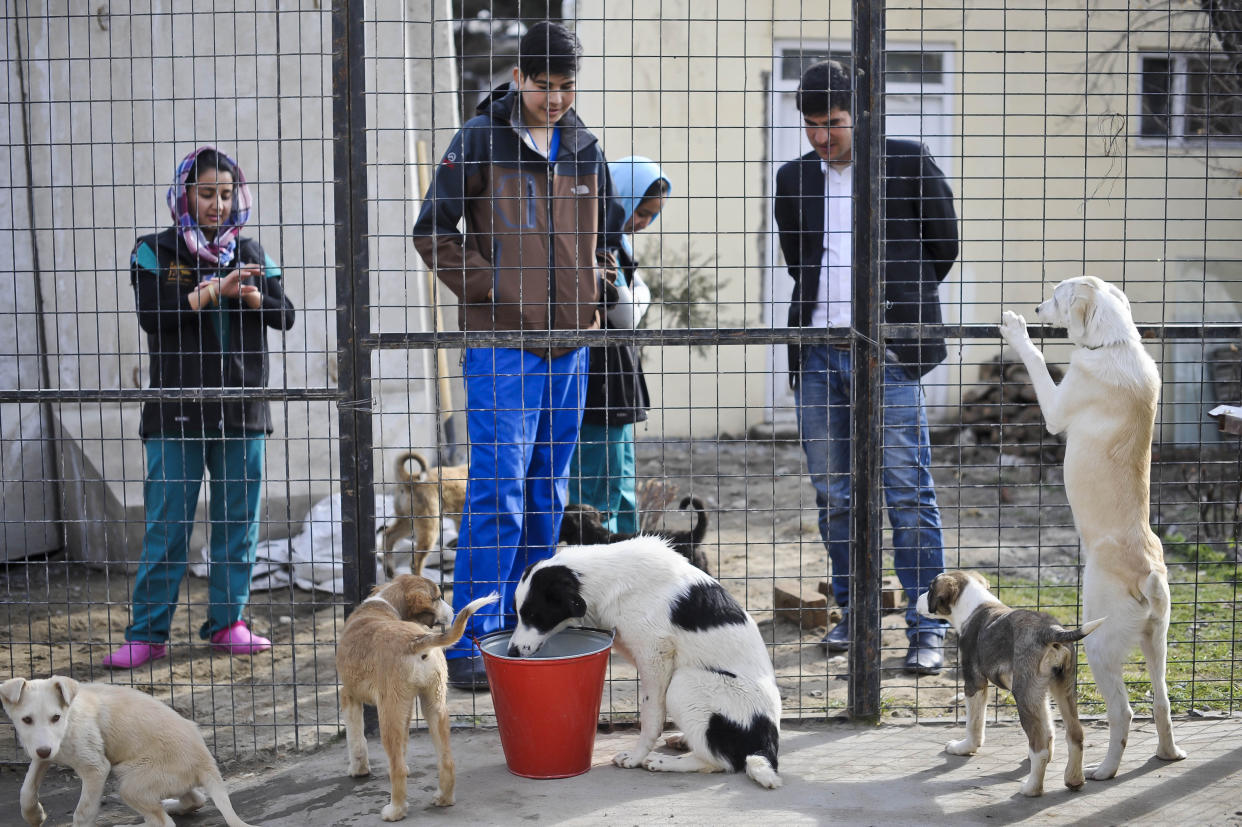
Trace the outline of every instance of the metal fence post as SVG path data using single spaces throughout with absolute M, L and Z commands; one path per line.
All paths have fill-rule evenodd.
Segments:
M 356 606 L 375 584 L 374 545 L 374 505 L 371 404 L 371 362 L 366 340 L 369 330 L 369 270 L 367 212 L 365 79 L 363 5 L 338 1 L 332 11 L 333 158 L 335 218 L 338 386 L 343 398 L 338 404 L 342 507 L 342 551 L 345 599 Z
M 855 139 L 853 153 L 853 194 L 855 214 L 853 238 L 853 390 L 851 431 L 852 443 L 852 543 L 850 549 L 850 610 L 852 642 L 849 653 L 848 710 L 853 719 L 878 720 L 880 714 L 881 574 L 881 462 L 884 346 L 880 338 L 884 304 L 881 288 L 883 275 L 881 194 L 883 185 L 884 3 L 879 0 L 855 0 L 853 7 L 853 115 Z

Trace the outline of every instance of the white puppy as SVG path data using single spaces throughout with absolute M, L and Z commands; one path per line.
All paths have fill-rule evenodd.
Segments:
M 1116 775 L 1133 716 L 1122 675 L 1123 665 L 1137 643 L 1146 658 L 1154 700 L 1153 711 L 1159 739 L 1157 757 L 1170 761 L 1186 757 L 1174 742 L 1166 682 L 1166 640 L 1170 615 L 1170 596 L 1161 542 L 1148 525 L 1151 445 L 1160 381 L 1155 363 L 1142 346 L 1126 295 L 1118 288 L 1095 277 L 1085 276 L 1062 281 L 1036 310 L 1038 320 L 1066 328 L 1075 349 L 1061 385 L 1054 384 L 1040 352 L 1029 339 L 1023 317 L 1005 311 L 999 332 L 1028 369 L 1049 432 L 1066 434 L 1064 485 L 1084 551 L 1083 604 L 1086 618 L 1107 617 L 1107 622 L 1083 643 L 1095 681 L 1106 702 L 1111 741 L 1103 762 L 1088 771 L 1089 777 L 1099 781 Z
M 229 827 L 248 827 L 234 812 L 223 779 L 196 726 L 159 701 L 139 691 L 127 687 L 78 682 L 68 677 L 57 676 L 44 680 L 11 679 L 0 685 L 0 699 L 31 762 L 20 792 L 21 813 L 28 824 L 38 827 L 47 816 L 38 799 L 38 788 L 52 763 L 70 766 L 82 779 L 81 795 L 72 822 L 75 827 L 94 825 L 105 782 L 112 768 L 117 772 L 121 800 L 141 814 L 147 827 L 175 827 L 168 813 L 182 814 L 196 810 L 206 802 L 200 787 L 210 795 Z M 179 799 L 166 810 L 161 798 Z
M 754 620 L 718 582 L 674 551 L 664 539 L 642 536 L 619 543 L 565 548 L 551 558 L 531 566 L 522 576 L 515 593 L 519 622 L 510 639 L 509 656 L 527 656 L 536 652 L 550 636 L 571 624 L 616 629 L 616 648 L 637 667 L 640 686 L 640 735 L 634 748 L 614 756 L 614 764 L 629 768 L 641 766 L 653 771 L 688 772 L 744 771 L 760 785 L 773 790 L 783 783 L 777 773 L 781 702 L 770 659 Z M 668 746 L 689 751 L 679 757 L 652 752 L 666 722 L 666 712 L 684 734 L 665 739 Z

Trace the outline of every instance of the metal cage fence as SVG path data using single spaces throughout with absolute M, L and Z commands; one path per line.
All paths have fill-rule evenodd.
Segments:
M 1090 272 L 1122 287 L 1163 380 L 1152 458 L 1151 521 L 1164 545 L 1173 599 L 1168 678 L 1176 716 L 1236 712 L 1242 693 L 1236 658 L 1242 453 L 1237 435 L 1219 429 L 1207 411 L 1242 401 L 1242 304 L 1238 16 L 1232 3 L 1073 2 L 1015 8 L 983 3 L 665 2 L 650 10 L 612 0 L 543 3 L 378 1 L 321 8 L 278 4 L 7 6 L 4 194 L 13 219 L 0 247 L 8 264 L 0 409 L 8 676 L 62 675 L 140 686 L 200 723 L 221 760 L 319 745 L 339 732 L 334 646 L 347 613 L 385 573 L 374 562 L 409 450 L 436 466 L 467 462 L 470 434 L 465 350 L 626 345 L 640 348 L 652 405 L 634 431 L 634 470 L 605 465 L 602 477 L 632 474 L 643 529 L 690 530 L 695 518 L 678 507 L 691 494 L 706 504 L 706 566 L 755 618 L 772 655 L 787 717 L 959 718 L 963 707 L 952 633 L 939 675 L 905 674 L 907 592 L 899 583 L 883 478 L 885 352 L 893 341 L 946 339 L 949 355 L 920 381 L 946 567 L 981 571 L 1008 605 L 1046 610 L 1068 625 L 1081 624 L 1081 551 L 1061 480 L 1064 444 L 1045 430 L 1027 376 L 996 335 L 1002 309 L 1030 312 L 1059 279 Z M 539 19 L 563 20 L 583 43 L 574 107 L 610 160 L 647 155 L 673 184 L 657 223 L 633 235 L 632 249 L 654 300 L 637 330 L 460 330 L 450 274 L 430 272 L 409 236 L 452 140 L 488 92 L 511 79 L 521 35 Z M 297 309 L 294 327 L 266 337 L 271 363 L 265 387 L 155 387 L 150 348 L 125 271 L 136 240 L 170 224 L 163 200 L 179 158 L 207 143 L 235 157 L 255 197 L 246 233 L 263 243 Z M 255 564 L 244 617 L 274 645 L 251 659 L 218 652 L 198 634 L 219 601 L 206 577 L 211 516 L 224 494 L 204 486 L 188 543 L 190 564 L 168 631 L 169 655 L 131 671 L 104 669 L 102 659 L 125 640 L 147 525 L 144 490 L 149 453 L 137 434 L 144 404 L 266 401 L 276 430 L 266 441 Z M 827 56 L 842 61 L 853 80 L 850 325 L 808 328 L 787 323 L 793 285 L 774 212 L 779 167 L 812 150 L 796 94 L 805 69 Z M 853 444 L 850 471 L 828 475 L 854 497 L 848 534 L 853 644 L 848 654 L 826 653 L 819 643 L 839 614 L 805 454 L 823 439 L 799 430 L 786 357 L 790 346 L 845 345 L 859 368 L 848 415 Z M 928 149 L 952 190 L 961 250 L 934 296 L 943 317 L 894 322 L 888 293 L 888 138 L 910 138 Z M 632 723 L 637 711 L 635 670 L 614 656 L 601 715 L 604 723 Z M 457 515 L 446 515 L 426 573 L 452 591 Z M 489 695 L 452 692 L 454 721 L 465 726 L 494 721 Z M 1137 652 L 1125 675 L 1139 714 L 1150 709 L 1150 690 Z M 1060 330 L 1031 326 L 1054 369 L 1069 357 Z M 1077 680 L 1085 713 L 1104 709 L 1084 661 Z M 21 760 L 10 728 L 2 729 L 0 760 Z

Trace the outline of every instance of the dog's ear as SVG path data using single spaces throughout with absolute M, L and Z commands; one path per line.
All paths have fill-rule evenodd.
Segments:
M 16 677 L 6 681 L 0 685 L 0 699 L 2 699 L 5 705 L 11 705 L 19 703 L 20 699 L 25 687 L 26 678 Z
M 1068 336 L 1073 341 L 1080 341 L 1089 329 L 1096 310 L 1095 304 L 1096 296 L 1096 289 L 1088 283 L 1076 282 L 1071 287 L 1066 323 Z
M 61 705 L 66 708 L 71 705 L 79 690 L 80 686 L 78 682 L 71 678 L 63 676 L 53 676 L 50 680 L 53 686 L 57 691 L 60 697 Z
M 960 593 L 960 584 L 953 578 L 942 575 L 934 579 L 929 589 L 928 596 L 928 608 L 930 613 L 934 615 L 950 615 Z

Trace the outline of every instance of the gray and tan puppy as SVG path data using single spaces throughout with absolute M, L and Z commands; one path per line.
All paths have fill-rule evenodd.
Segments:
M 1066 630 L 1048 613 L 1007 608 L 989 590 L 986 579 L 974 572 L 950 571 L 938 575 L 916 602 L 919 614 L 948 620 L 958 632 L 959 662 L 966 698 L 966 738 L 946 743 L 945 751 L 957 755 L 973 755 L 983 743 L 989 682 L 1013 693 L 1022 727 L 1029 740 L 1030 772 L 1021 789 L 1025 796 L 1042 796 L 1045 772 L 1052 755 L 1054 741 L 1048 695 L 1054 696 L 1065 726 L 1070 751 L 1063 782 L 1072 789 L 1083 786 L 1083 731 L 1077 715 L 1074 691 L 1076 664 L 1075 643 L 1103 624 L 1104 617 L 1087 623 L 1077 630 Z
M 17 736 L 32 760 L 19 795 L 24 821 L 37 827 L 47 818 L 37 791 L 51 763 L 72 767 L 82 779 L 81 795 L 73 816 L 73 827 L 88 827 L 95 824 L 106 779 L 114 769 L 118 778 L 120 799 L 143 816 L 146 827 L 175 827 L 167 813 L 184 814 L 199 809 L 206 801 L 201 789 L 208 793 L 230 827 L 248 827 L 233 810 L 222 776 L 197 727 L 162 702 L 133 688 L 93 683 L 81 683 L 62 675 L 43 680 L 9 679 L 0 686 L 0 702 L 17 729 Z M 177 798 L 166 805 L 161 799 Z

